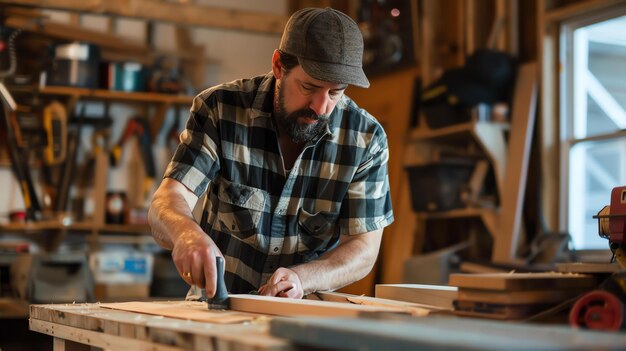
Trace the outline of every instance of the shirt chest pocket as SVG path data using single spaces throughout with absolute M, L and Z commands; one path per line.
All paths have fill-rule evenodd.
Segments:
M 219 203 L 214 228 L 222 232 L 229 234 L 238 239 L 251 245 L 255 245 L 257 235 L 260 231 L 260 226 L 265 207 L 266 199 L 266 194 L 263 190 L 227 181 L 224 181 L 218 192 Z
M 314 213 L 310 213 L 302 208 L 298 212 L 298 252 L 302 254 L 308 254 L 316 256 L 333 247 L 338 242 L 338 235 L 335 235 L 335 224 L 338 214 L 324 211 Z

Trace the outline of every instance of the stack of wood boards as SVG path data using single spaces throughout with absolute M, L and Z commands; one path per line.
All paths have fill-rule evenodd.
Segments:
M 445 309 L 453 310 L 453 301 L 457 295 L 457 288 L 449 286 L 413 284 L 377 284 L 375 288 L 375 297 L 378 298 L 394 300 L 426 305 L 434 306 Z
M 458 294 L 454 302 L 455 314 L 496 319 L 517 320 L 526 318 L 577 296 L 596 287 L 598 283 L 594 276 L 582 274 L 548 272 L 544 273 L 497 273 L 475 274 L 450 274 L 449 285 L 458 287 Z

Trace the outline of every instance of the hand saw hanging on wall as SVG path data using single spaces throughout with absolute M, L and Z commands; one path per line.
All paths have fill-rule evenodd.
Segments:
M 40 219 L 41 213 L 41 207 L 37 197 L 32 178 L 29 171 L 28 156 L 28 151 L 22 141 L 20 128 L 16 116 L 17 105 L 3 83 L 0 81 L 0 93 L 2 105 L 0 109 L 2 116 L 2 123 L 4 130 L 5 138 L 3 138 L 6 142 L 9 153 L 12 169 L 20 185 L 24 200 L 24 204 L 26 208 L 27 219 L 32 221 Z

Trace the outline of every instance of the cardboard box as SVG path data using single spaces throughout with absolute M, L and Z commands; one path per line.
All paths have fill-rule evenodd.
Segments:
M 136 251 L 99 251 L 91 254 L 89 260 L 90 267 L 93 273 L 94 281 L 97 284 L 145 284 L 149 286 L 152 280 L 153 264 L 154 258 L 152 253 L 148 253 Z
M 126 283 L 124 284 L 95 284 L 94 289 L 94 296 L 96 300 L 101 302 L 112 301 L 119 302 L 125 300 L 148 299 L 150 288 L 148 283 Z

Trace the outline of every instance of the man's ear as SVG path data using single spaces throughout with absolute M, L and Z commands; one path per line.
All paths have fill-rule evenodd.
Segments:
M 278 79 L 282 79 L 284 72 L 282 69 L 282 63 L 280 59 L 280 52 L 277 50 L 275 50 L 272 57 L 272 70 L 275 78 Z

